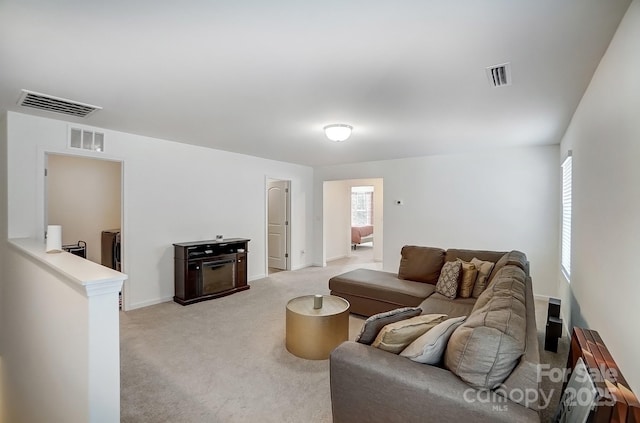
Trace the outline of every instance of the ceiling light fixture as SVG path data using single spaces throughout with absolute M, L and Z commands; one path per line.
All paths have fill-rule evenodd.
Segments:
M 349 125 L 345 124 L 331 124 L 324 127 L 325 134 L 328 139 L 336 142 L 340 142 L 345 140 L 349 138 L 351 134 L 353 127 Z

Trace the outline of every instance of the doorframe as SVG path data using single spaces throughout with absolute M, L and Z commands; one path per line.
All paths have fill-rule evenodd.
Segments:
M 289 271 L 292 269 L 292 265 L 291 261 L 292 257 L 291 250 L 292 252 L 291 243 L 292 224 L 291 211 L 292 187 L 293 183 L 290 179 L 282 177 L 276 177 L 265 175 L 264 190 L 264 223 L 264 249 L 265 253 L 264 258 L 264 273 L 265 277 L 269 277 L 269 269 L 268 230 L 268 190 L 270 181 L 284 181 L 288 182 L 288 188 L 287 199 L 285 207 L 285 211 L 288 222 L 285 229 L 286 233 L 286 254 L 288 254 L 286 262 L 285 271 Z
M 47 166 L 47 156 L 50 154 L 102 160 L 108 161 L 119 162 L 121 166 L 121 185 L 120 189 L 121 201 L 121 273 L 126 273 L 128 267 L 129 259 L 126 246 L 127 230 L 126 220 L 127 200 L 127 196 L 125 192 L 126 161 L 122 158 L 89 150 L 85 151 L 74 151 L 67 148 L 58 148 L 38 146 L 37 150 L 36 179 L 36 231 L 37 229 L 36 238 L 44 242 L 44 236 L 47 225 L 47 196 L 45 171 Z M 129 294 L 130 286 L 130 279 L 126 279 L 123 283 L 122 292 L 122 310 L 127 312 L 130 308 Z

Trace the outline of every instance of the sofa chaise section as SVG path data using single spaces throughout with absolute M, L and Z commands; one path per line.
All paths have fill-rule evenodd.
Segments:
M 395 273 L 364 269 L 358 269 L 334 277 L 329 280 L 329 286 L 331 294 L 345 298 L 351 305 L 350 312 L 364 316 L 368 316 L 406 306 L 417 306 L 435 291 L 435 285 L 399 279 Z

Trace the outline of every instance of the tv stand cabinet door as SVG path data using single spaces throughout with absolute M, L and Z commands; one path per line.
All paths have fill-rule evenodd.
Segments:
M 242 287 L 247 285 L 247 253 L 237 253 L 236 274 L 236 288 Z

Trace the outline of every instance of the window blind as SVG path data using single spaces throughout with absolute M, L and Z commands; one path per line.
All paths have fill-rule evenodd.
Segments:
M 367 187 L 352 187 L 351 206 L 351 222 L 352 226 L 356 226 L 373 225 L 373 187 Z
M 570 151 L 569 154 L 562 164 L 562 231 L 561 236 L 562 240 L 561 249 L 561 267 L 567 278 L 570 279 L 571 267 L 571 234 L 572 212 L 572 156 Z

